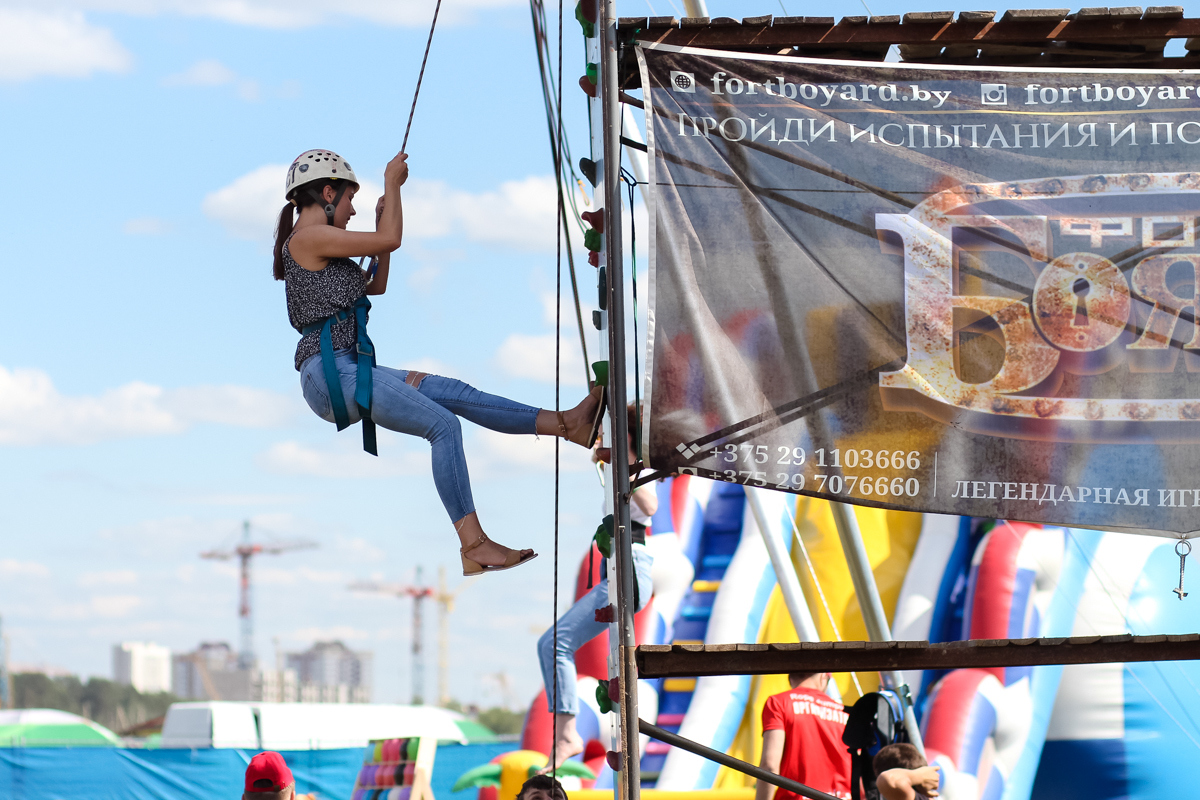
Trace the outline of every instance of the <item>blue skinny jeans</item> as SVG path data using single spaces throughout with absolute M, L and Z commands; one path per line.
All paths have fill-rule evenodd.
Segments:
M 595 621 L 595 611 L 609 604 L 608 580 L 605 576 L 591 590 L 572 605 L 558 620 L 558 642 L 555 650 L 554 627 L 548 629 L 538 641 L 538 653 L 547 699 L 548 710 L 554 713 L 578 715 L 577 673 L 574 657 L 575 651 L 608 628 L 608 624 Z M 651 574 L 653 558 L 645 546 L 636 544 L 632 548 L 638 597 L 638 611 L 645 607 L 653 593 Z M 558 680 L 557 695 L 557 706 L 555 705 L 554 682 L 556 675 Z
M 475 511 L 463 447 L 460 417 L 492 430 L 509 434 L 535 434 L 538 408 L 480 391 L 455 379 L 428 374 L 416 389 L 405 382 L 409 371 L 378 366 L 373 369 L 373 383 L 371 417 L 375 423 L 390 430 L 421 437 L 430 442 L 432 449 L 432 472 L 438 494 L 453 523 Z M 331 423 L 334 418 L 320 355 L 314 355 L 301 364 L 301 381 L 304 398 L 315 414 Z M 335 360 L 351 422 L 361 419 L 354 398 L 357 362 L 352 349 L 335 350 Z

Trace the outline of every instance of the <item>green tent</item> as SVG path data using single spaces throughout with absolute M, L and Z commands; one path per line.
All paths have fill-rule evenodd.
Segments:
M 463 737 L 469 742 L 484 742 L 497 741 L 498 737 L 493 731 L 477 721 L 464 717 L 454 719 L 454 723 L 462 733 Z
M 119 739 L 112 731 L 80 716 L 66 712 L 52 709 L 20 709 L 0 711 L 0 747 L 110 747 L 119 745 Z

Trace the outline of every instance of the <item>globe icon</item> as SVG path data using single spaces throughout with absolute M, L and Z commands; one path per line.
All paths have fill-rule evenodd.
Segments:
M 681 89 L 687 89 L 691 87 L 693 80 L 686 75 L 679 74 L 674 79 L 674 84 Z

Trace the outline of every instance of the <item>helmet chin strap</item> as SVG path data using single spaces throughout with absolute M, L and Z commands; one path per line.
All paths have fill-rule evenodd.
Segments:
M 324 204 L 324 210 L 327 220 L 327 225 L 334 225 L 334 217 L 336 209 L 340 202 L 348 186 L 348 182 L 342 181 L 336 192 L 335 197 L 331 203 L 325 203 L 323 195 L 312 188 L 308 188 L 308 194 L 320 204 Z

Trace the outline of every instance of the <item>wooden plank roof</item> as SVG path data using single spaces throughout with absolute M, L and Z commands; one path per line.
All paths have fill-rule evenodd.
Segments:
M 902 62 L 989 66 L 1152 68 L 1200 68 L 1200 19 L 1185 19 L 1182 6 L 1149 7 L 1085 8 L 1073 13 L 1068 9 L 1031 9 L 1006 11 L 914 12 L 899 16 L 793 17 L 701 18 L 643 17 L 620 18 L 618 27 L 621 39 L 746 52 L 874 61 L 883 61 L 892 45 L 897 45 Z M 1166 57 L 1163 50 L 1172 39 L 1183 40 L 1185 55 Z M 638 78 L 630 60 L 626 64 L 624 86 L 636 86 Z

